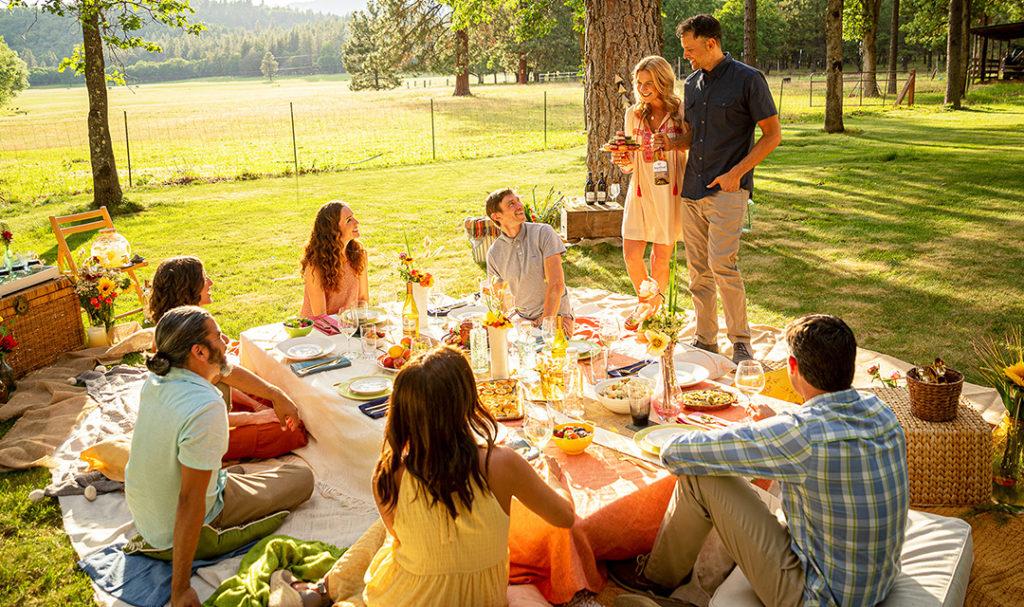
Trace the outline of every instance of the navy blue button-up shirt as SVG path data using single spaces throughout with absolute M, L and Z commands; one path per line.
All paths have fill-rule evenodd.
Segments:
M 753 146 L 755 125 L 760 121 L 775 115 L 777 111 L 764 75 L 758 70 L 732 58 L 727 52 L 725 58 L 709 72 L 697 70 L 686 79 L 684 85 L 684 119 L 691 129 L 692 141 L 684 176 L 682 197 L 698 200 L 719 190 L 719 186 L 709 189 L 708 184 L 740 163 Z M 740 187 L 753 193 L 753 170 L 741 177 Z

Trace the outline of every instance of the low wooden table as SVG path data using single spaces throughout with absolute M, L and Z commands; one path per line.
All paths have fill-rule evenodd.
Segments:
M 947 506 L 970 505 L 990 502 L 992 486 L 992 460 L 993 450 L 991 429 L 974 407 L 962 396 L 955 419 L 947 422 L 931 422 L 920 419 L 911 414 L 909 396 L 906 388 L 877 388 L 869 390 L 882 399 L 895 413 L 906 435 L 909 485 L 912 506 Z
M 573 242 L 586 239 L 621 237 L 621 233 L 623 217 L 623 206 L 619 203 L 614 201 L 599 204 L 587 205 L 583 198 L 577 197 L 568 200 L 561 210 L 561 235 L 566 241 Z

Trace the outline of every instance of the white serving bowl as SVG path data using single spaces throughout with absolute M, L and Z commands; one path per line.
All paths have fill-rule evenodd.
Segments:
M 647 384 L 649 388 L 648 393 L 645 400 L 649 402 L 654 388 L 654 382 L 645 378 L 637 377 L 630 377 L 626 378 L 610 378 L 597 382 L 594 387 L 594 395 L 596 400 L 603 406 L 614 413 L 628 415 L 630 414 L 629 399 L 614 399 L 605 397 L 601 393 L 603 389 L 610 385 L 628 378 L 632 382 L 637 382 Z

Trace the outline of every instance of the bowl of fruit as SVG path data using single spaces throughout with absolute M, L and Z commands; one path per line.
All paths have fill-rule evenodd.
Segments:
M 403 337 L 399 344 L 392 345 L 386 349 L 382 355 L 377 358 L 377 365 L 386 372 L 395 373 L 411 358 L 413 353 L 411 349 L 412 342 L 409 337 Z
M 571 422 L 556 425 L 552 432 L 552 437 L 554 444 L 568 454 L 572 455 L 579 454 L 586 450 L 593 440 L 594 430 L 594 426 L 592 422 L 583 421 L 585 422 Z
M 312 331 L 314 323 L 311 319 L 303 317 L 296 317 L 298 316 L 287 319 L 282 323 L 287 334 L 292 338 L 304 337 Z

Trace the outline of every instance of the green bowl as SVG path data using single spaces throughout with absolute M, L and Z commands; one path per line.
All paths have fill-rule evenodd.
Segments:
M 308 326 L 302 327 L 291 327 L 283 323 L 284 328 L 287 334 L 292 338 L 303 337 L 311 333 L 313 326 L 312 321 Z M 288 319 L 288 321 L 296 319 Z

